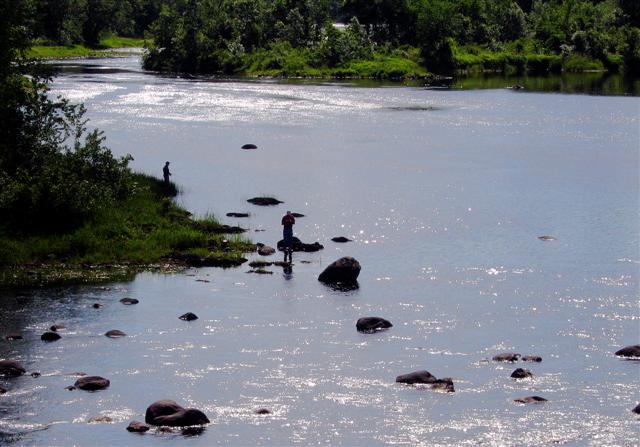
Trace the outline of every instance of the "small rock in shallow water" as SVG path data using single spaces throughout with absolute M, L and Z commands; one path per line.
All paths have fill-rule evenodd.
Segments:
M 79 379 L 75 382 L 74 386 L 82 390 L 89 391 L 94 391 L 101 390 L 106 388 L 110 386 L 110 381 L 106 379 L 99 376 L 87 376 Z
M 76 387 L 74 386 L 70 386 L 72 385 L 65 387 L 66 390 L 71 391 L 76 390 Z
M 137 421 L 133 421 L 127 426 L 126 430 L 130 432 L 134 432 L 141 433 L 148 431 L 150 428 L 150 426 L 141 422 Z
M 241 148 L 245 150 L 252 150 L 257 149 L 257 145 L 253 144 L 246 144 L 241 147 Z
M 424 370 L 412 372 L 404 375 L 397 376 L 395 381 L 398 383 L 413 384 L 429 384 L 433 383 L 438 379 L 429 372 Z
M 640 414 L 640 404 L 637 405 L 631 410 L 633 413 Z
M 62 325 L 53 325 L 50 327 L 50 331 L 56 332 L 60 330 L 66 329 L 66 326 Z
M 495 355 L 492 359 L 493 361 L 502 362 L 515 362 L 519 360 L 521 356 L 520 354 L 516 353 L 506 352 L 508 353 L 503 353 Z
M 243 218 L 247 218 L 251 215 L 248 213 L 230 212 L 225 215 L 228 217 Z
M 184 321 L 192 321 L 198 319 L 197 315 L 193 314 L 195 313 L 187 312 L 178 318 Z
M 126 297 L 126 298 L 121 299 L 120 302 L 125 305 L 134 305 L 139 303 L 139 301 L 138 299 Z
M 356 328 L 358 332 L 371 333 L 382 330 L 387 329 L 393 326 L 391 322 L 383 318 L 377 317 L 364 317 L 359 319 L 356 323 Z
M 172 400 L 161 400 L 152 404 L 147 408 L 145 416 L 145 422 L 149 424 L 160 426 L 183 426 L 202 425 L 210 422 L 206 415 L 198 409 L 185 409 Z
M 640 357 L 640 345 L 630 345 L 632 346 L 627 346 L 621 349 L 616 352 L 615 353 L 616 356 L 629 357 Z
M 352 241 L 352 240 L 342 236 L 338 237 L 333 237 L 331 240 L 334 242 L 340 243 L 344 243 Z
M 48 342 L 58 341 L 61 337 L 61 336 L 55 332 L 46 332 L 41 335 L 41 340 Z
M 556 238 L 552 236 L 545 235 L 543 236 L 539 236 L 538 239 L 542 241 L 552 241 L 556 240 Z
M 6 389 L 0 386 L 0 394 L 4 394 L 8 391 Z
M 91 306 L 95 309 L 99 309 L 105 307 L 101 304 L 99 303 L 95 303 Z
M 524 362 L 538 362 L 536 363 L 542 362 L 542 357 L 533 355 L 526 355 L 528 356 L 524 356 L 520 359 Z
M 41 373 L 39 372 L 33 372 L 30 374 L 33 378 L 37 378 L 41 376 Z
M 441 379 L 438 379 L 431 383 L 431 388 L 434 389 L 443 391 L 448 392 L 455 392 L 453 381 L 451 378 L 445 378 Z
M 258 415 L 265 415 L 273 413 L 268 409 L 264 408 L 256 409 L 254 413 Z
M 257 250 L 258 254 L 262 256 L 269 256 L 275 254 L 276 250 L 272 247 L 265 245 L 261 244 L 259 245 Z
M 105 415 L 101 415 L 103 416 L 98 416 L 90 418 L 87 423 L 109 423 L 113 422 L 113 418 L 110 417 Z
M 119 330 L 111 330 L 107 332 L 104 335 L 110 338 L 117 338 L 126 336 L 127 334 Z
M 540 403 L 547 402 L 547 399 L 537 396 L 528 396 L 526 397 L 514 399 L 515 402 L 524 404 L 535 403 Z
M 22 335 L 18 334 L 10 334 L 6 336 L 5 335 L 5 340 L 10 341 L 21 340 L 23 339 Z
M 518 379 L 530 378 L 534 375 L 527 369 L 522 368 L 518 368 L 512 372 L 511 377 L 511 378 Z
M 272 206 L 280 204 L 285 202 L 281 201 L 272 197 L 256 197 L 249 199 L 246 201 L 255 205 L 264 206 Z
M 296 218 L 300 218 L 305 217 L 305 215 L 300 213 L 294 212 L 290 214 L 292 215 L 292 216 Z

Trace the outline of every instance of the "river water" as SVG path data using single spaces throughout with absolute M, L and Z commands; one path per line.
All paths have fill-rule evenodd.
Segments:
M 304 242 L 318 241 L 326 247 L 321 252 L 296 254 L 291 275 L 275 267 L 272 275 L 247 274 L 248 266 L 232 269 L 200 268 L 177 274 L 140 273 L 133 282 L 4 293 L 0 302 L 1 333 L 22 332 L 24 341 L 0 341 L 0 358 L 16 359 L 43 376 L 0 380 L 9 393 L 0 396 L 0 444 L 31 445 L 514 445 L 638 445 L 638 417 L 629 411 L 640 401 L 640 362 L 619 360 L 612 353 L 623 346 L 640 343 L 639 286 L 639 185 L 640 103 L 637 97 L 552 94 L 502 89 L 465 90 L 381 85 L 365 88 L 352 83 L 177 79 L 142 72 L 136 57 L 66 62 L 51 91 L 87 105 L 90 124 L 104 130 L 115 154 L 132 153 L 134 169 L 159 175 L 166 159 L 171 161 L 172 179 L 183 188 L 178 200 L 198 215 L 213 213 L 226 223 L 245 226 L 252 241 L 274 245 L 280 236 L 280 217 L 287 209 L 304 214 L 294 229 Z M 203 410 L 212 421 L 200 435 L 154 432 L 136 436 L 124 430 L 131 420 L 143 420 L 146 406 L 163 398 Z M 331 261 L 348 254 L 363 264 L 357 291 L 335 291 L 317 282 L 317 276 Z M 395 376 L 420 369 L 454 380 L 454 394 L 396 384 Z M 78 371 L 111 379 L 111 387 L 100 392 L 66 391 Z M 389 331 L 372 334 L 356 333 L 355 321 L 362 316 L 383 316 L 395 324 Z M 542 363 L 493 363 L 490 357 L 505 350 L 542 356 Z M 286 203 L 269 209 L 250 205 L 245 200 L 256 195 L 273 195 Z M 47 344 L 38 338 L 52 324 L 66 324 L 61 340 Z M 544 405 L 519 405 L 512 400 L 533 394 L 549 399 Z M 516 367 L 530 368 L 535 377 L 517 382 L 509 376 Z M 109 329 L 121 329 L 129 336 L 113 340 L 102 335 Z M 141 300 L 137 306 L 124 306 L 117 301 L 127 295 Z M 200 317 L 190 324 L 176 318 L 189 310 Z M 224 217 L 231 212 L 251 212 L 248 220 Z M 110 416 L 112 423 L 88 423 L 95 416 Z M 335 235 L 355 240 L 344 245 L 330 242 Z M 257 143 L 258 151 L 241 151 L 244 143 Z M 257 408 L 270 408 L 271 415 L 254 415 Z

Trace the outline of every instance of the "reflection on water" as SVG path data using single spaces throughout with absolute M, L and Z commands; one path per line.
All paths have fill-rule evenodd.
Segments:
M 141 72 L 134 58 L 91 61 L 90 72 L 73 69 L 56 79 L 52 92 L 86 101 L 91 122 L 104 130 L 115 154 L 133 153 L 135 168 L 159 175 L 166 159 L 185 193 L 178 199 L 197 213 L 251 212 L 249 219 L 221 218 L 250 229 L 253 240 L 273 246 L 281 237 L 280 219 L 287 208 L 307 215 L 296 221 L 295 232 L 305 243 L 318 241 L 326 247 L 318 253 L 295 253 L 293 267 L 267 275 L 246 274 L 246 269 L 192 269 L 180 274 L 143 273 L 127 283 L 2 294 L 0 298 L 0 336 L 19 331 L 25 340 L 0 342 L 0 358 L 14 358 L 42 376 L 0 380 L 9 393 L 0 396 L 0 443 L 51 445 L 156 445 L 162 443 L 198 445 L 379 444 L 422 445 L 634 445 L 638 418 L 629 411 L 637 404 L 638 362 L 621 361 L 611 354 L 622 346 L 638 343 L 639 235 L 638 98 L 539 94 L 526 90 L 433 90 L 377 84 L 378 88 L 362 88 L 352 83 L 293 83 L 165 78 Z M 130 434 L 124 429 L 131 420 L 143 420 L 146 406 L 162 398 L 204 411 L 213 422 L 203 432 Z M 318 274 L 340 256 L 353 256 L 363 265 L 356 290 L 338 291 L 319 282 Z M 395 376 L 424 369 L 439 377 L 453 377 L 455 394 L 396 384 Z M 66 390 L 81 372 L 110 379 L 110 388 L 93 393 Z M 394 324 L 389 331 L 371 334 L 357 333 L 355 322 L 366 315 L 386 318 Z M 492 356 L 509 351 L 542 356 L 541 364 L 495 363 Z M 287 205 L 260 209 L 245 202 L 256 195 L 274 195 Z M 46 344 L 38 337 L 53 324 L 66 325 L 60 341 Z M 534 373 L 533 379 L 514 381 L 510 372 L 523 365 Z M 534 395 L 549 399 L 543 405 L 520 405 L 514 399 Z M 115 328 L 128 334 L 113 340 L 103 334 Z M 129 295 L 141 303 L 124 307 L 118 300 Z M 189 323 L 178 318 L 189 311 L 200 318 Z M 330 241 L 336 235 L 354 240 L 347 245 Z M 248 141 L 259 146 L 254 152 L 239 149 Z M 113 422 L 88 423 L 97 416 L 109 416 Z M 262 407 L 272 414 L 255 414 Z

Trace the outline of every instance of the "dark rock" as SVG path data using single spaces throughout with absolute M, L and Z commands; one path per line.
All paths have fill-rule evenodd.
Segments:
M 318 242 L 311 243 L 313 244 L 303 243 L 298 237 L 293 237 L 292 248 L 294 252 L 317 252 L 325 247 Z M 284 250 L 284 240 L 280 240 L 277 244 L 277 248 L 280 252 Z
M 533 374 L 527 369 L 522 368 L 518 368 L 512 372 L 511 377 L 512 378 L 517 379 L 532 378 Z
M 556 238 L 552 236 L 544 235 L 543 236 L 539 236 L 538 239 L 542 241 L 552 241 L 556 240 Z
M 58 333 L 54 332 L 46 332 L 41 335 L 41 340 L 48 342 L 58 341 L 61 337 Z
M 616 352 L 615 353 L 616 356 L 631 357 L 640 357 L 640 345 L 630 345 L 632 346 L 627 346 L 621 349 Z
M 257 268 L 246 272 L 247 273 L 252 273 L 264 275 L 266 274 L 270 275 L 274 273 L 271 271 L 269 271 L 263 268 Z
M 268 409 L 264 408 L 263 408 L 261 408 L 254 411 L 254 413 L 258 415 L 265 415 L 273 413 Z
M 547 402 L 547 399 L 537 396 L 528 396 L 526 397 L 514 399 L 515 402 L 525 404 L 536 403 L 540 403 Z
M 111 330 L 107 332 L 104 335 L 110 338 L 117 338 L 126 336 L 127 334 L 119 330 Z
M 371 333 L 382 330 L 387 329 L 393 326 L 392 323 L 385 319 L 377 317 L 364 317 L 357 320 L 356 326 L 358 332 Z
M 99 303 L 95 303 L 91 306 L 95 309 L 99 309 L 105 307 L 101 304 Z
M 184 321 L 192 321 L 198 319 L 197 315 L 193 314 L 195 313 L 187 312 L 178 318 Z
M 247 218 L 251 215 L 248 213 L 230 212 L 225 215 L 228 217 L 243 218 Z
M 242 146 L 242 149 L 247 150 L 252 150 L 257 149 L 257 145 L 253 144 L 246 144 Z
M 194 222 L 193 225 L 195 228 L 199 229 L 204 232 L 212 234 L 238 234 L 246 232 L 248 230 L 237 226 L 231 226 L 224 224 L 214 224 L 203 222 Z
M 246 201 L 255 205 L 264 206 L 272 206 L 277 205 L 284 202 L 281 201 L 271 197 L 257 197 L 249 199 Z
M 259 255 L 264 256 L 269 256 L 275 254 L 276 250 L 272 247 L 266 245 L 262 245 L 258 247 L 257 251 Z
M 542 362 L 542 357 L 533 355 L 526 355 L 528 356 L 524 356 L 520 359 L 524 362 L 538 362 L 536 363 Z
M 427 371 L 423 370 L 421 371 L 417 371 L 395 377 L 397 383 L 414 384 L 430 384 L 436 382 L 437 378 Z
M 331 240 L 334 242 L 340 243 L 344 243 L 352 241 L 352 240 L 342 236 L 338 237 L 333 237 Z
M 148 431 L 150 428 L 150 426 L 146 424 L 142 423 L 138 421 L 133 421 L 127 426 L 126 430 L 130 432 L 142 433 Z
M 74 386 L 70 386 L 72 385 L 65 387 L 66 390 L 71 391 L 76 390 L 76 387 Z
M 64 375 L 68 376 L 72 376 L 83 377 L 88 375 L 84 372 L 70 372 L 72 373 L 67 373 Z
M 22 335 L 18 334 L 10 334 L 6 336 L 5 335 L 5 340 L 10 341 L 21 340 L 23 339 Z
M 39 372 L 33 372 L 30 374 L 33 378 L 37 378 L 41 376 L 41 373 Z
M 453 381 L 451 378 L 445 378 L 441 379 L 438 379 L 431 383 L 430 386 L 433 389 L 439 390 L 447 392 L 455 392 Z
M 293 217 L 297 218 L 301 218 L 306 216 L 305 215 L 300 213 L 294 212 L 292 213 L 291 213 Z
M 160 427 L 155 431 L 158 433 L 174 433 L 174 430 L 168 427 Z
M 121 299 L 120 302 L 125 305 L 134 305 L 139 303 L 139 300 L 134 298 L 127 297 Z
M 8 391 L 6 389 L 0 386 L 0 395 L 3 394 L 4 394 Z
M 66 329 L 66 326 L 62 325 L 53 325 L 50 327 L 50 331 L 57 332 L 57 331 Z
M 23 375 L 26 371 L 22 366 L 22 365 L 14 360 L 0 360 L 0 376 L 9 377 L 17 377 Z
M 640 414 L 640 404 L 637 405 L 631 410 L 633 413 Z
M 506 352 L 508 353 L 503 353 L 495 355 L 492 359 L 493 361 L 502 362 L 516 362 L 520 359 L 521 355 L 517 353 Z
M 240 257 L 214 256 L 201 257 L 195 254 L 186 254 L 176 253 L 171 256 L 172 260 L 180 261 L 191 267 L 223 267 L 221 268 L 237 267 L 248 261 L 247 259 Z
M 510 89 L 515 90 L 524 90 L 525 88 L 525 87 L 519 84 L 514 84 L 514 85 L 510 87 Z
M 149 424 L 162 426 L 188 426 L 205 424 L 210 422 L 206 415 L 198 409 L 185 409 L 172 400 L 162 400 L 154 403 L 148 407 L 145 416 L 145 422 Z
M 77 380 L 74 385 L 77 388 L 87 391 L 94 391 L 101 390 L 106 388 L 110 385 L 110 381 L 106 379 L 99 376 L 86 376 Z
M 355 283 L 361 270 L 361 266 L 357 260 L 351 257 L 344 257 L 335 261 L 331 264 L 319 275 L 318 280 L 325 283 Z
M 103 415 L 102 416 L 98 416 L 90 418 L 87 423 L 109 423 L 113 422 L 113 418 L 109 416 Z
M 181 434 L 186 437 L 198 436 L 202 434 L 206 429 L 205 427 L 199 426 L 189 426 L 191 427 L 186 427 L 181 430 Z

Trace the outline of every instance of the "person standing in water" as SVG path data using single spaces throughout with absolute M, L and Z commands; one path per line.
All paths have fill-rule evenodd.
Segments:
M 283 226 L 283 240 L 284 262 L 287 262 L 287 256 L 290 262 L 292 262 L 293 242 L 293 226 L 295 223 L 295 219 L 290 210 L 284 215 L 281 222 Z
M 163 168 L 163 172 L 164 182 L 165 184 L 169 184 L 170 182 L 170 176 L 172 175 L 169 169 L 169 166 L 170 162 L 168 161 L 166 161 L 165 165 Z

